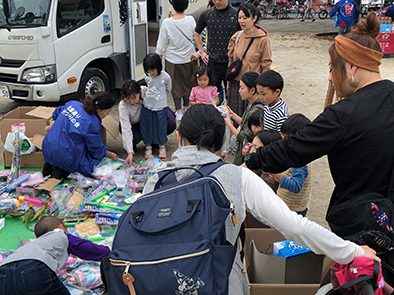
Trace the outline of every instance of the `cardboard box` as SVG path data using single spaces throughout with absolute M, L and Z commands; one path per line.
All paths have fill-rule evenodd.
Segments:
M 36 133 L 46 135 L 45 127 L 49 124 L 49 121 L 55 108 L 51 107 L 33 107 L 23 106 L 15 109 L 3 116 L 0 120 L 0 128 L 2 141 L 5 142 L 8 132 L 11 132 L 11 125 L 19 123 L 26 123 L 26 128 L 25 135 L 30 138 L 34 136 Z
M 271 255 L 267 255 L 260 253 L 255 253 L 251 254 L 251 248 L 250 246 L 252 239 L 258 252 L 273 252 L 273 243 L 277 241 L 286 240 L 279 232 L 269 228 L 246 228 L 245 250 L 245 265 L 248 275 L 250 286 L 250 293 L 254 295 L 297 295 L 313 295 L 318 290 L 321 276 L 326 270 L 331 262 L 327 261 L 323 262 L 325 256 L 309 253 L 290 258 L 275 257 Z M 262 283 L 265 278 L 268 282 Z M 259 261 L 264 263 L 260 265 Z
M 37 151 L 30 154 L 22 155 L 21 154 L 20 161 L 20 167 L 25 168 L 42 168 L 45 162 L 44 159 L 43 154 L 41 151 Z M 4 164 L 4 168 L 10 168 L 12 164 L 12 161 L 13 153 L 4 150 L 3 152 Z
M 52 126 L 54 122 L 52 119 L 52 113 L 57 108 L 40 106 L 38 107 L 19 107 L 9 112 L 0 119 L 0 127 L 1 137 L 4 143 L 8 133 L 11 132 L 11 124 L 26 123 L 26 129 L 25 134 L 37 148 L 42 149 L 42 142 L 47 133 L 46 126 Z M 21 158 L 20 166 L 24 168 L 42 168 L 45 162 L 42 152 L 38 151 L 39 152 L 34 152 L 28 155 L 22 155 Z M 111 116 L 108 116 L 102 120 L 102 127 L 103 143 L 106 144 L 106 130 L 110 133 L 112 137 L 116 139 L 119 133 L 119 126 L 117 121 Z M 4 151 L 4 167 L 7 168 L 11 167 L 12 161 L 12 153 Z

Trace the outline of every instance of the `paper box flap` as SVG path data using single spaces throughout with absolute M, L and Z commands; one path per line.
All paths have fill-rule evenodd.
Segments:
M 42 150 L 42 143 L 45 137 L 44 135 L 36 133 L 31 140 L 30 140 L 33 145 L 39 149 Z
M 53 178 L 48 178 L 46 181 L 38 185 L 35 189 L 42 189 L 47 191 L 51 191 L 60 181 L 59 179 Z
M 111 116 L 109 115 L 110 116 L 106 116 L 102 121 L 102 125 L 111 135 L 114 139 L 116 139 L 119 133 L 119 125 L 117 121 Z
M 57 108 L 52 107 L 48 107 L 40 106 L 25 114 L 27 115 L 44 119 L 50 119 L 52 116 L 53 111 Z

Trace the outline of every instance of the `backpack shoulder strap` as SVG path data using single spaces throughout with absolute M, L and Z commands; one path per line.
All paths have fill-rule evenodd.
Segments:
M 159 179 L 155 186 L 155 190 L 161 187 L 165 187 L 178 183 L 177 178 L 176 180 L 175 172 L 182 169 L 187 169 L 194 170 L 196 171 L 189 176 L 184 180 L 188 180 L 198 179 L 198 178 L 207 176 L 220 167 L 225 164 L 228 164 L 220 159 L 219 161 L 213 163 L 209 163 L 204 165 L 198 169 L 198 170 L 192 167 L 185 167 L 175 168 L 171 170 L 165 170 L 158 172 L 158 175 Z
M 213 172 L 220 167 L 228 163 L 225 162 L 220 159 L 219 161 L 213 163 L 209 163 L 204 165 L 199 169 L 198 170 L 204 177 L 207 176 Z

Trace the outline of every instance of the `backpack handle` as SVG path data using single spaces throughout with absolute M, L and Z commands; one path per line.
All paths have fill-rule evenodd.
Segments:
M 170 184 L 177 183 L 176 177 L 175 176 L 175 172 L 179 170 L 185 170 L 185 169 L 189 170 L 193 170 L 199 174 L 201 178 L 205 176 L 198 170 L 192 167 L 178 167 L 180 168 L 175 168 L 167 171 L 159 172 L 159 176 L 160 176 L 159 180 L 157 181 L 155 185 L 154 190 L 156 190 L 162 186 L 163 185 L 164 187 L 166 183 Z M 163 182 L 166 177 L 167 179 L 165 180 L 169 180 L 164 183 Z M 191 174 L 194 175 L 195 173 Z
M 173 219 L 172 222 L 168 223 L 162 222 L 161 224 L 157 224 L 157 221 L 153 222 L 148 219 L 148 221 L 144 222 L 145 217 L 143 216 L 146 214 L 144 211 L 132 212 L 131 211 L 130 222 L 135 229 L 146 234 L 165 234 L 165 232 L 170 232 L 182 227 L 193 217 L 196 212 L 200 211 L 199 206 L 201 204 L 201 200 L 184 200 L 188 203 L 185 212 L 186 213 L 182 217 Z M 170 211 L 169 215 L 173 214 Z M 147 214 L 151 214 L 148 211 Z
M 175 176 L 175 172 L 179 170 L 184 169 L 194 170 L 196 173 L 191 174 L 186 180 L 188 181 L 196 179 L 200 177 L 204 177 L 208 175 L 223 165 L 228 164 L 220 159 L 216 162 L 210 163 L 205 164 L 198 169 L 196 169 L 192 167 L 182 167 L 176 168 L 169 170 L 165 170 L 158 173 L 159 179 L 156 184 L 154 188 L 154 190 L 155 190 L 163 186 L 165 186 L 178 183 L 178 182 Z M 164 178 L 167 178 L 165 182 L 163 184 Z

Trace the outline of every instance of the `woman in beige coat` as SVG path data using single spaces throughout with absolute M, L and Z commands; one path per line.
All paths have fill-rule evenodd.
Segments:
M 270 43 L 268 36 L 268 32 L 263 28 L 256 24 L 259 18 L 259 12 L 254 4 L 247 3 L 240 6 L 238 12 L 238 21 L 242 30 L 234 34 L 229 41 L 228 49 L 229 65 L 237 59 L 241 59 L 252 38 L 254 39 L 244 59 L 243 60 L 241 72 L 235 79 L 227 82 L 227 87 L 228 95 L 227 102 L 232 111 L 241 116 L 246 108 L 247 103 L 240 98 L 239 89 L 240 78 L 247 72 L 255 72 L 259 74 L 270 69 L 272 55 Z M 236 40 L 239 34 L 239 37 L 237 41 Z

